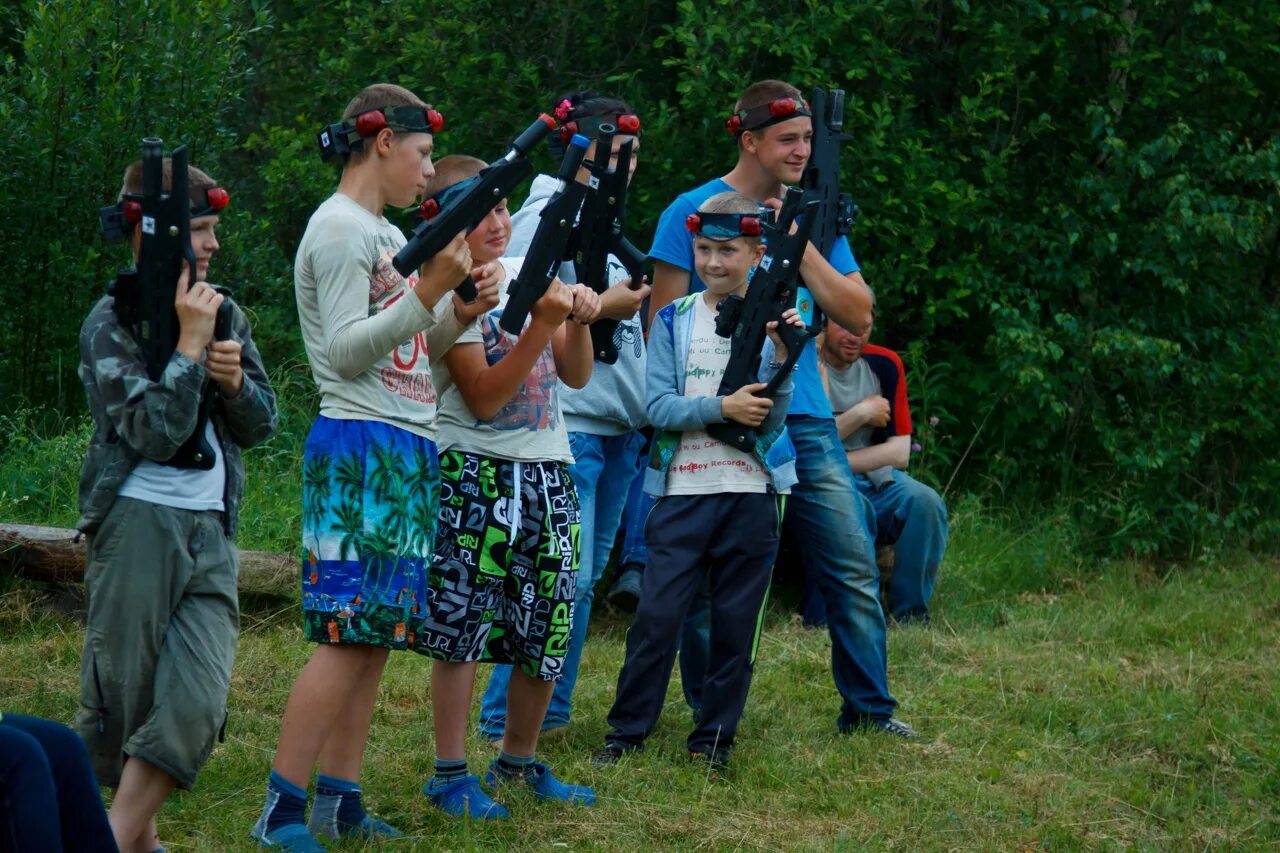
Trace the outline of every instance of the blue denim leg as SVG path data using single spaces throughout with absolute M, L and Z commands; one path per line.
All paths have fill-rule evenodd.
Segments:
M 574 688 L 591 612 L 595 587 L 608 561 L 630 484 L 639 466 L 639 448 L 644 438 L 636 431 L 613 437 L 571 432 L 568 437 L 576 461 L 569 469 L 581 506 L 580 553 L 574 612 L 572 619 L 569 648 L 543 724 L 547 729 L 569 723 Z M 480 728 L 485 737 L 500 738 L 505 727 L 506 698 L 511 672 L 510 665 L 499 665 L 494 668 L 481 704 Z
M 869 717 L 889 718 L 897 705 L 887 686 L 886 625 L 879 599 L 879 577 L 869 525 L 874 522 L 871 505 L 857 491 L 833 420 L 794 416 L 786 422 L 797 453 L 798 481 L 788 502 L 787 522 L 792 526 L 806 572 L 815 572 L 825 607 L 832 644 L 833 677 L 843 700 L 840 723 L 852 726 Z
M 894 470 L 892 482 L 877 490 L 866 476 L 855 476 L 859 491 L 871 502 L 876 514 L 876 543 L 894 545 L 894 566 L 889 588 L 891 613 L 897 619 L 926 615 L 948 539 L 947 511 L 942 499 L 935 490 L 919 482 L 905 472 Z
M 640 469 L 630 485 L 622 520 L 625 526 L 624 539 L 619 562 L 620 566 L 642 569 L 647 564 L 648 552 L 645 541 L 644 531 L 645 523 L 655 503 L 655 499 L 643 491 L 644 469 L 644 461 L 643 457 L 640 461 Z

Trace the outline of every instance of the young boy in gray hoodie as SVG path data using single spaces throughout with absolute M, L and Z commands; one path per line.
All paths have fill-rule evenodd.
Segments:
M 645 350 L 639 311 L 650 290 L 646 284 L 636 289 L 621 262 L 610 254 L 607 265 L 608 287 L 601 295 L 601 317 L 619 321 L 613 339 L 619 355 L 614 365 L 596 361 L 588 385 L 580 390 L 562 386 L 559 393 L 574 460 L 569 469 L 581 506 L 581 550 L 569 648 L 543 726 L 544 731 L 565 727 L 569 722 L 575 685 L 596 586 L 604 570 L 618 530 L 629 486 L 640 469 L 643 437 L 637 430 L 645 423 Z M 587 157 L 593 160 L 601 124 L 637 128 L 640 122 L 626 102 L 581 90 L 560 97 L 553 108 L 562 122 L 593 141 Z M 557 177 L 542 174 L 534 180 L 527 201 L 512 218 L 513 229 L 507 255 L 522 256 L 533 239 L 541 212 L 557 185 Z M 503 737 L 511 666 L 495 666 L 482 702 L 480 722 L 481 733 L 492 741 Z M 613 156 L 629 140 L 632 144 L 632 175 L 640 143 L 638 135 L 620 132 L 613 137 Z M 564 263 L 558 276 L 566 283 L 576 283 L 573 264 Z M 553 155 L 564 143 L 552 136 Z

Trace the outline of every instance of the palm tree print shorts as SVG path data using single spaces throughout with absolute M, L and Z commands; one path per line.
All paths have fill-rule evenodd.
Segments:
M 413 625 L 425 608 L 427 571 L 434 544 L 439 488 L 439 467 L 434 441 L 379 421 L 331 419 L 320 415 L 308 435 L 303 461 L 302 588 L 306 638 L 318 643 L 355 643 L 405 650 L 415 642 Z
M 440 456 L 441 481 L 439 527 L 434 562 L 428 583 L 427 606 L 416 634 L 415 650 L 430 657 L 450 661 L 479 661 L 514 664 L 529 676 L 546 681 L 558 679 L 568 647 L 575 592 L 580 526 L 579 502 L 566 465 L 560 462 L 516 462 L 451 449 Z

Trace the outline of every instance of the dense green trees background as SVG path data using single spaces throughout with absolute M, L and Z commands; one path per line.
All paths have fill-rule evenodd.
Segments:
M 296 373 L 302 346 L 293 325 L 291 259 L 307 217 L 334 184 L 335 172 L 315 155 L 314 134 L 365 83 L 388 79 L 410 86 L 445 111 L 448 123 L 437 149 L 490 157 L 560 90 L 588 85 L 632 99 L 645 121 L 642 164 L 633 187 L 633 230 L 642 245 L 672 195 L 728 168 L 734 152 L 721 123 L 737 91 L 755 78 L 778 75 L 802 86 L 842 86 L 852 94 L 844 181 L 863 209 L 852 242 L 882 305 L 877 338 L 907 355 L 925 476 L 1008 502 L 1060 502 L 1070 509 L 1084 545 L 1104 551 L 1184 555 L 1228 542 L 1273 548 L 1280 536 L 1280 0 L 1054 2 L 705 2 L 448 0 L 385 2 L 20 0 L 0 22 L 0 254 L 7 266 L 0 288 L 0 407 L 29 421 L 79 415 L 84 405 L 75 372 L 78 323 L 124 256 L 97 236 L 96 208 L 115 197 L 120 174 L 145 133 L 191 144 L 194 158 L 232 189 L 215 276 L 251 308 L 268 360 Z

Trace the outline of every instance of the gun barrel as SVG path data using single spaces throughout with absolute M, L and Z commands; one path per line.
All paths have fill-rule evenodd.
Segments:
M 843 130 L 845 99 L 845 92 L 841 89 L 835 89 L 830 93 L 832 101 L 831 103 L 830 118 L 827 123 L 829 129 L 837 134 Z
M 505 159 L 511 160 L 518 156 L 525 156 L 557 126 L 556 120 L 544 112 L 520 134 L 512 143 L 511 150 Z
M 578 134 L 574 134 L 570 141 L 566 154 L 562 161 L 558 177 L 561 183 L 561 190 L 569 183 L 574 181 L 585 158 L 586 152 L 590 145 L 590 140 L 585 136 Z

